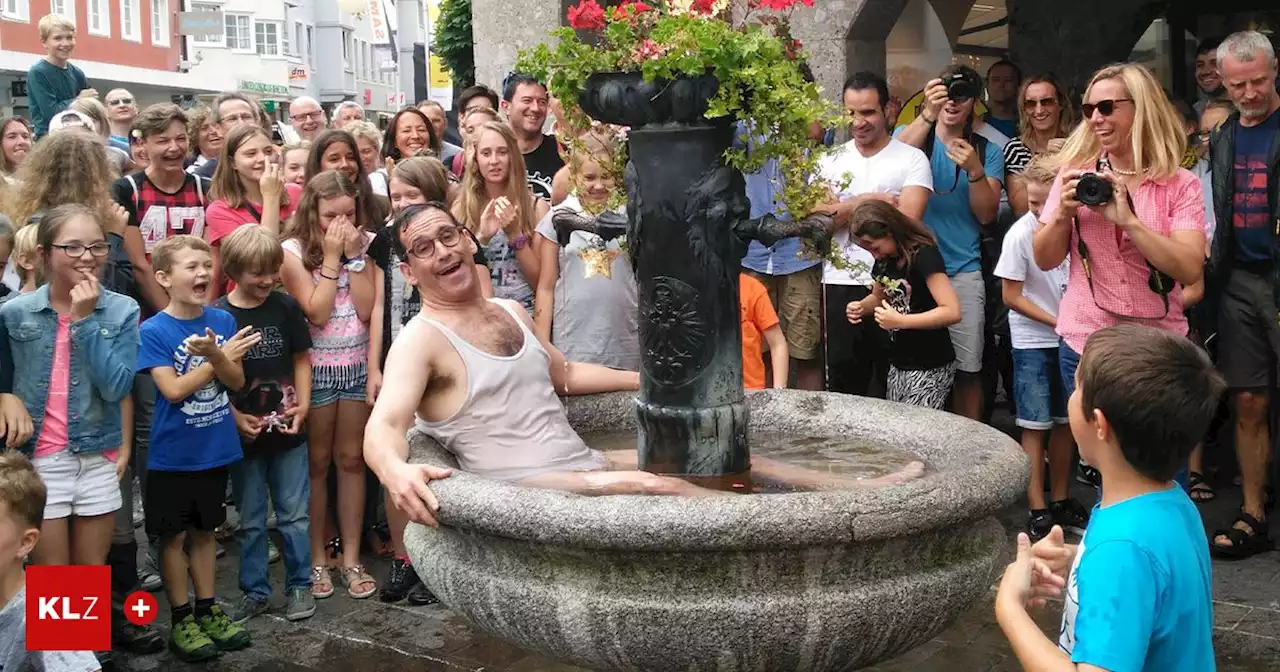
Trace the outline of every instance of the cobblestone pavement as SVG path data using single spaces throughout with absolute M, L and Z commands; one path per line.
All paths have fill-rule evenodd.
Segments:
M 276 611 L 248 622 L 254 639 L 253 647 L 198 666 L 181 664 L 167 652 L 152 656 L 117 655 L 116 669 L 132 672 L 203 670 L 209 672 L 372 672 L 447 671 L 568 672 L 580 670 L 520 649 L 475 630 L 465 620 L 441 605 L 418 607 L 384 604 L 375 597 L 363 601 L 351 600 L 340 587 L 333 597 L 319 601 L 316 616 L 300 623 L 289 623 Z M 1257 672 L 1280 669 L 1280 552 L 1274 551 L 1240 561 L 1213 561 L 1215 649 L 1222 672 Z M 936 638 L 896 659 L 870 668 L 878 672 L 916 672 L 945 669 L 951 672 L 1002 672 L 1020 669 L 993 617 L 991 595 Z M 1228 526 L 1239 504 L 1238 489 L 1220 487 L 1218 499 L 1199 508 L 1208 530 Z M 230 543 L 228 556 L 218 562 L 218 595 L 224 599 L 238 597 L 236 547 Z M 1012 557 L 1012 540 L 1025 521 L 1025 507 L 1017 504 L 999 515 L 1009 533 L 1008 556 Z M 1056 641 L 1061 607 L 1052 605 L 1037 620 Z M 1076 485 L 1073 494 L 1083 503 L 1092 505 L 1093 489 Z M 369 561 L 370 570 L 380 581 L 386 574 L 387 560 Z M 283 586 L 281 562 L 271 566 L 273 587 Z M 167 603 L 160 592 L 161 612 L 167 619 Z M 283 611 L 283 596 L 273 597 L 279 611 Z M 1272 535 L 1280 534 L 1280 526 L 1272 524 Z M 1003 565 L 992 576 L 993 587 Z

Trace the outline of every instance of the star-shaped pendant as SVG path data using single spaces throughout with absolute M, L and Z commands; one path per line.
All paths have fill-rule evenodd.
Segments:
M 584 279 L 599 275 L 607 279 L 611 279 L 611 266 L 613 261 L 620 253 L 616 250 L 608 250 L 596 248 L 583 250 L 577 254 L 585 264 Z

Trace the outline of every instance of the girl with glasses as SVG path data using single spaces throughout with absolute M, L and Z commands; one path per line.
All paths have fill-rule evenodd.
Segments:
M 139 338 L 139 306 L 133 299 L 104 289 L 99 277 L 110 251 L 106 233 L 96 213 L 85 206 L 72 204 L 53 208 L 39 220 L 37 253 L 47 283 L 33 292 L 16 297 L 0 308 L 0 347 L 8 347 L 14 364 L 14 390 L 32 414 L 36 434 L 19 449 L 29 456 L 49 491 L 41 537 L 32 555 L 36 563 L 54 565 L 105 565 L 115 526 L 114 514 L 122 505 L 120 482 L 128 465 L 132 433 L 131 408 L 123 406 L 133 388 Z

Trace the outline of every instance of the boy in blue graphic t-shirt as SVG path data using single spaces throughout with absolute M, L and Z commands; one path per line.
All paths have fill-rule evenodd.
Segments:
M 145 501 L 147 533 L 162 546 L 162 576 L 172 610 L 170 648 L 185 662 L 216 658 L 220 650 L 235 650 L 250 644 L 249 634 L 225 615 L 214 598 L 215 528 L 224 521 L 228 466 L 243 457 L 228 394 L 244 386 L 243 357 L 261 338 L 248 327 L 237 331 L 236 319 L 225 311 L 203 307 L 212 295 L 213 265 L 209 245 L 196 236 L 180 235 L 164 239 L 151 253 L 156 281 L 169 293 L 169 305 L 141 325 L 138 371 L 150 372 L 158 390 L 152 421 Z M 188 559 L 196 598 L 194 608 L 189 602 L 187 589 Z
M 1033 547 L 1025 534 L 1019 534 L 1017 559 L 1007 568 L 996 599 L 996 617 L 1020 661 L 1027 669 L 1073 669 L 1118 672 L 1198 672 L 1215 669 L 1212 640 L 1211 571 L 1202 521 L 1194 504 L 1172 479 L 1214 418 L 1224 383 L 1205 353 L 1185 338 L 1150 327 L 1124 324 L 1093 333 L 1087 340 L 1068 407 L 1069 421 L 1083 458 L 1100 471 L 1106 484 L 1079 547 L 1063 545 L 1061 528 L 1055 526 L 1049 536 Z M 1062 593 L 1066 588 L 1062 623 L 1057 645 L 1042 633 L 1026 610 Z

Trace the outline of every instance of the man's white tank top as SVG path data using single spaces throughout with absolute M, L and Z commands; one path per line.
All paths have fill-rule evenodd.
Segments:
M 422 315 L 418 316 L 442 332 L 459 354 L 466 372 L 467 389 L 463 404 L 450 418 L 437 422 L 428 422 L 418 417 L 417 427 L 440 443 L 456 457 L 462 470 L 494 480 L 512 481 L 547 472 L 600 470 L 606 465 L 600 452 L 589 449 L 569 424 L 562 404 L 555 392 L 549 371 L 550 356 L 524 322 L 506 304 L 490 299 L 509 313 L 522 332 L 523 344 L 515 355 L 507 357 L 494 355 L 480 350 L 439 322 Z

